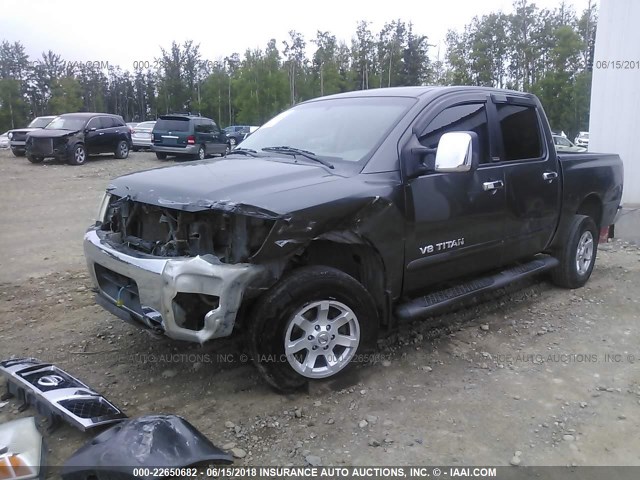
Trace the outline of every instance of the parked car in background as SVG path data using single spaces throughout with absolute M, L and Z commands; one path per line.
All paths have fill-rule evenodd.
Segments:
M 111 114 L 82 112 L 65 114 L 59 116 L 43 129 L 30 132 L 26 141 L 26 154 L 29 161 L 33 163 L 40 163 L 46 158 L 54 158 L 67 161 L 70 165 L 83 165 L 90 154 L 113 153 L 116 158 L 127 158 L 132 144 L 130 131 L 121 116 Z
M 40 117 L 37 117 L 25 128 L 9 130 L 8 135 L 12 152 L 17 157 L 21 157 L 25 155 L 25 145 L 27 134 L 32 131 L 44 128 L 57 116 L 44 116 Z
M 213 120 L 209 118 L 182 114 L 162 115 L 156 122 L 152 132 L 152 141 L 151 150 L 155 152 L 158 159 L 166 159 L 168 155 L 174 155 L 178 157 L 188 157 L 194 159 L 203 159 L 210 155 L 226 155 L 231 147 L 229 139 Z
M 137 124 L 131 132 L 132 136 L 132 149 L 134 152 L 143 149 L 151 149 L 152 141 L 152 132 L 155 125 L 157 121 L 148 121 L 146 122 L 142 122 Z
M 233 125 L 225 128 L 224 130 L 226 134 L 230 144 L 232 148 L 238 144 L 241 143 L 244 138 L 259 128 L 260 127 L 255 126 L 241 125 Z
M 563 130 L 553 130 L 551 131 L 552 135 L 556 135 L 564 138 L 568 138 L 566 134 Z
M 555 147 L 557 152 L 582 152 L 586 151 L 586 147 L 579 147 L 575 145 L 565 137 L 558 135 L 553 135 L 553 139 Z
M 589 143 L 589 132 L 583 132 L 581 131 L 576 137 L 574 142 L 576 146 L 583 147 L 588 147 Z
M 9 133 L 8 131 L 0 135 L 0 149 L 8 149 L 10 145 L 8 134 Z

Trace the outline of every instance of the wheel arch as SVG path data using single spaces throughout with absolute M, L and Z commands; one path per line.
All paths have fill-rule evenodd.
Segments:
M 371 295 L 378 313 L 378 326 L 384 328 L 390 326 L 390 297 L 387 290 L 385 268 L 382 256 L 375 247 L 359 237 L 350 238 L 347 242 L 343 235 L 337 236 L 326 234 L 313 240 L 297 255 L 291 258 L 286 266 L 285 271 L 304 266 L 325 266 L 334 268 L 348 274 L 359 282 Z
M 601 228 L 603 209 L 603 205 L 602 201 L 598 195 L 594 193 L 587 196 L 581 203 L 578 208 L 576 212 L 577 215 L 583 215 L 591 217 L 594 221 L 598 230 Z

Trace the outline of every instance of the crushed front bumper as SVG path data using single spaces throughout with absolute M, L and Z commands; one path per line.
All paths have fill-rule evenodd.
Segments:
M 163 333 L 173 339 L 202 343 L 208 340 L 231 335 L 246 288 L 266 275 L 266 270 L 263 266 L 251 264 L 223 264 L 213 255 L 167 258 L 157 257 L 136 252 L 124 246 L 113 245 L 105 239 L 106 233 L 92 227 L 84 236 L 84 251 L 90 275 L 97 290 L 96 300 L 102 306 L 125 321 Z M 178 301 L 186 295 L 208 298 L 210 305 L 197 328 L 184 322 L 183 311 Z

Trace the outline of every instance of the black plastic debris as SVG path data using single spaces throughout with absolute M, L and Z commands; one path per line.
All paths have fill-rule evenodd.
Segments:
M 63 480 L 85 480 L 148 479 L 159 478 L 159 473 L 166 471 L 162 469 L 186 467 L 215 463 L 230 464 L 233 460 L 231 455 L 219 449 L 186 420 L 176 415 L 150 415 L 122 422 L 110 428 L 79 449 L 67 461 L 60 472 Z

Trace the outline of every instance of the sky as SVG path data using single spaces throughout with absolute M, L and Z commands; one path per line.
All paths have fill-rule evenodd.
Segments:
M 199 44 L 203 59 L 215 61 L 236 52 L 243 56 L 246 49 L 264 48 L 271 38 L 276 38 L 278 47 L 282 52 L 282 41 L 288 38 L 288 30 L 295 30 L 303 34 L 308 46 L 318 30 L 327 31 L 349 44 L 360 20 L 369 21 L 372 32 L 377 33 L 386 22 L 399 19 L 414 23 L 414 33 L 428 35 L 432 58 L 436 58 L 439 50 L 444 56 L 444 38 L 449 29 L 461 30 L 474 17 L 498 11 L 512 12 L 512 0 L 321 0 L 314 1 L 295 0 L 246 0 L 222 2 L 199 0 L 182 1 L 170 0 L 110 0 L 106 2 L 86 0 L 0 0 L 0 40 L 21 41 L 32 61 L 40 57 L 42 52 L 51 50 L 67 61 L 108 62 L 125 70 L 133 70 L 134 62 L 153 62 L 160 54 L 160 47 L 169 48 L 173 40 L 181 43 L 189 39 Z M 590 0 L 565 0 L 579 15 L 587 6 Z M 557 8 L 560 0 L 529 0 L 541 8 Z

